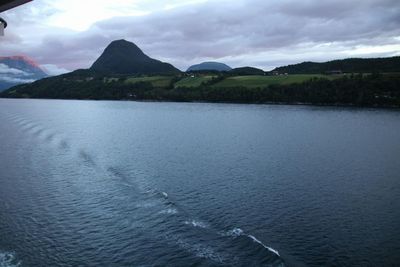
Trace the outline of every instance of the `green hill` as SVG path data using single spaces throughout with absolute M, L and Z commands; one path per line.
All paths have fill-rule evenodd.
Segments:
M 142 82 L 147 82 L 151 84 L 154 88 L 164 88 L 168 87 L 171 83 L 174 77 L 172 76 L 148 76 L 146 77 L 128 77 L 125 81 L 125 83 L 130 84 L 134 84 Z
M 400 58 L 398 55 L 397 57 L 381 58 L 352 58 L 340 60 L 335 60 L 322 63 L 310 62 L 305 62 L 297 64 L 280 67 L 273 70 L 273 72 L 293 74 L 304 74 L 327 73 L 335 72 L 356 73 L 363 73 L 386 72 L 400 72 Z
M 307 74 L 302 74 L 298 75 L 281 75 L 277 76 L 271 75 L 262 76 L 258 75 L 252 75 L 238 76 L 228 77 L 217 83 L 212 86 L 214 87 L 227 88 L 238 87 L 255 88 L 259 88 L 266 87 L 270 85 L 282 85 L 295 83 L 299 83 L 307 81 L 313 78 L 323 78 L 332 79 L 338 76 L 331 75 Z
M 248 75 L 263 75 L 266 73 L 261 69 L 260 69 L 252 67 L 239 67 L 241 68 L 236 68 L 232 69 L 229 73 L 233 75 L 241 75 L 239 76 Z
M 213 77 L 217 77 L 216 76 L 210 75 L 199 75 L 195 76 L 190 76 L 182 79 L 175 83 L 175 88 L 182 87 L 198 87 L 212 80 Z

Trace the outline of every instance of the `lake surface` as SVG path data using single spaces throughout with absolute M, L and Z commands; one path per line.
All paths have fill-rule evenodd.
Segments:
M 177 103 L 151 103 L 92 101 L 10 100 L 2 99 L 0 103 L 0 266 L 279 266 L 400 266 L 400 111 L 387 110 L 290 106 Z

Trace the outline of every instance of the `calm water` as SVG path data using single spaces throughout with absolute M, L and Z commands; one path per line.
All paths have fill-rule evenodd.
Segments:
M 272 266 L 400 266 L 400 111 L 284 106 L 252 105 L 110 102 L 29 100 L 0 100 L 0 266 Z

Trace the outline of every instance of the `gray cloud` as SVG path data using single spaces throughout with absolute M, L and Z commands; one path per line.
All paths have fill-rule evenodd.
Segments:
M 6 65 L 2 63 L 0 63 L 0 74 L 1 74 L 0 78 L 1 80 L 2 76 L 9 74 L 14 75 L 18 75 L 29 76 L 30 74 L 21 70 L 13 68 L 11 68 Z
M 45 65 L 41 65 L 41 66 L 45 71 L 48 75 L 52 76 L 62 74 L 68 72 L 68 70 L 63 68 L 61 68 L 55 65 L 51 64 L 43 64 Z
M 2 53 L 16 54 L 21 51 L 32 56 L 41 64 L 51 64 L 67 69 L 88 68 L 111 40 L 124 38 L 134 42 L 151 56 L 170 62 L 183 69 L 192 64 L 207 60 L 219 60 L 235 66 L 253 65 L 267 69 L 281 65 L 306 60 L 326 60 L 354 55 L 363 56 L 387 56 L 399 54 L 397 47 L 400 43 L 400 5 L 398 1 L 388 0 L 334 0 L 321 1 L 315 0 L 292 1 L 237 0 L 239 1 L 210 1 L 200 4 L 190 5 L 169 10 L 160 10 L 145 16 L 117 17 L 96 23 L 89 29 L 83 32 L 58 31 L 54 29 L 44 30 L 41 25 L 34 26 L 35 30 L 41 30 L 47 32 L 39 41 L 31 43 L 19 32 L 21 28 L 14 34 L 8 32 L 4 43 L 0 49 Z M 358 51 L 359 47 L 388 46 L 384 51 L 367 50 Z M 14 15 L 11 19 L 16 20 L 18 16 Z
M 26 83 L 30 83 L 34 81 L 36 80 L 32 79 L 32 74 L 18 69 L 12 68 L 2 63 L 0 63 L 0 82 L 12 83 L 13 84 Z
M 9 83 L 18 84 L 26 83 L 30 83 L 36 81 L 33 79 L 24 79 L 13 77 L 2 76 L 1 78 L 0 76 L 0 81 Z

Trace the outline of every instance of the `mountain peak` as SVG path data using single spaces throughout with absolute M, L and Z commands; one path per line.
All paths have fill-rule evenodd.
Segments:
M 106 49 L 109 48 L 115 48 L 115 47 L 123 49 L 133 49 L 138 50 L 143 53 L 141 49 L 135 44 L 124 39 L 119 39 L 121 40 L 115 40 L 113 41 L 108 45 Z
M 161 62 L 161 61 L 153 59 L 148 56 L 135 44 L 124 39 L 120 39 L 111 42 L 106 48 L 100 57 L 95 61 L 91 67 L 92 70 L 108 73 L 125 74 L 144 74 L 167 73 L 176 73 L 181 72 L 170 64 Z
M 135 45 L 135 44 L 124 39 L 118 39 L 120 40 L 115 40 L 110 43 L 110 45 L 113 44 L 122 44 L 126 43 L 128 44 Z

